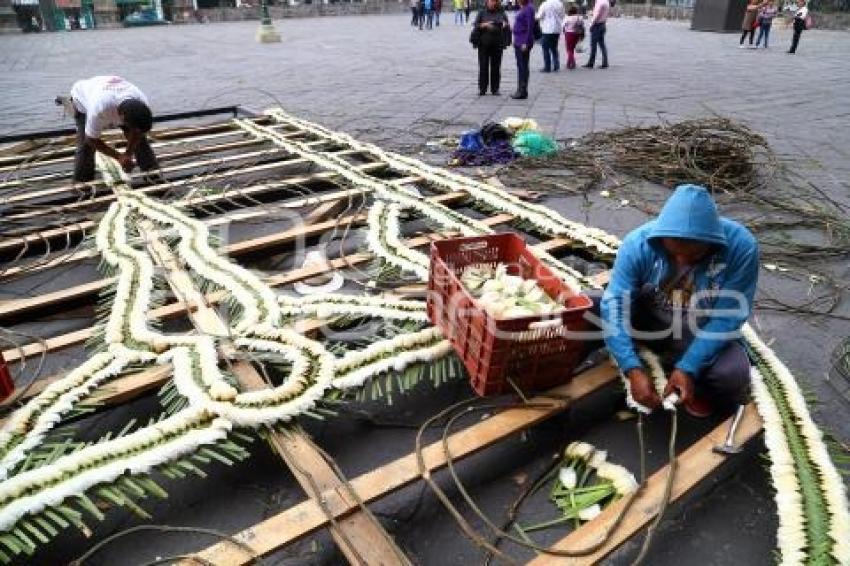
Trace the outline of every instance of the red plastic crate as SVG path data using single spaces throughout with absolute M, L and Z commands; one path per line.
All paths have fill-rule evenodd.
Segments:
M 472 387 L 481 396 L 502 394 L 513 390 L 507 377 L 523 390 L 541 390 L 568 382 L 584 353 L 584 343 L 566 335 L 590 328 L 583 315 L 593 304 L 588 297 L 575 293 L 528 249 L 523 239 L 515 234 L 507 233 L 487 236 L 452 239 L 435 242 L 431 244 L 428 302 L 428 316 L 451 342 L 469 373 Z M 551 315 L 540 315 L 497 320 L 477 305 L 473 297 L 460 282 L 460 275 L 465 267 L 506 264 L 508 274 L 534 279 L 547 294 L 565 307 L 564 311 Z
M 15 391 L 15 386 L 10 374 L 7 363 L 5 361 L 1 352 L 0 354 L 0 401 L 2 401 L 9 397 Z

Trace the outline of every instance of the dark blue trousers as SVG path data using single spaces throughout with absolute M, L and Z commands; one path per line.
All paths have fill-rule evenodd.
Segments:
M 529 78 L 529 61 L 531 50 L 530 46 L 525 52 L 517 46 L 514 46 L 517 68 L 517 92 L 521 94 L 527 94 Z
M 594 66 L 596 58 L 597 48 L 601 51 L 602 57 L 602 65 L 607 66 L 608 60 L 607 49 L 605 43 L 606 23 L 598 23 L 591 25 L 590 30 L 591 50 L 587 66 Z

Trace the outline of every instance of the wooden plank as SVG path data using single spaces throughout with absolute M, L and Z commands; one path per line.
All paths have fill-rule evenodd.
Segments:
M 341 550 L 351 564 L 374 565 L 411 564 L 379 523 L 365 512 L 358 512 L 336 523 L 330 533 Z M 286 434 L 278 432 L 269 432 L 268 437 L 272 447 L 288 466 L 306 493 L 312 498 L 320 497 L 324 490 L 341 490 L 344 485 L 333 469 L 312 444 L 303 430 L 295 425 Z M 157 236 L 154 226 L 149 220 L 141 223 L 141 231 L 154 261 L 166 270 L 166 278 L 176 296 L 197 296 L 196 289 L 190 274 L 183 270 L 171 251 Z M 227 336 L 230 330 L 215 310 L 201 301 L 193 305 L 191 317 L 200 332 L 215 336 Z M 234 373 L 245 391 L 264 389 L 267 385 L 257 370 L 248 361 L 235 361 L 232 365 Z
M 341 197 L 335 200 L 329 200 L 318 206 L 308 213 L 301 224 L 308 225 L 324 221 L 335 216 L 340 212 L 346 208 L 348 199 L 356 194 L 363 194 L 362 191 L 353 191 L 346 197 Z
M 299 425 L 293 425 L 286 433 L 276 432 L 269 433 L 268 440 L 272 448 L 285 463 L 312 502 L 323 501 L 324 493 L 331 492 L 347 498 L 345 483 L 308 439 L 307 434 Z M 365 510 L 356 507 L 353 513 L 330 525 L 330 533 L 340 550 L 350 563 L 365 566 L 411 565 L 411 563 L 378 521 Z M 239 382 L 249 390 L 265 387 L 265 383 L 254 368 L 247 362 L 236 362 L 233 367 Z M 357 501 L 350 501 L 356 506 Z
M 453 460 L 458 461 L 561 412 L 574 402 L 615 381 L 616 369 L 607 362 L 577 375 L 570 383 L 554 388 L 543 395 L 531 399 L 531 403 L 549 403 L 550 407 L 526 407 L 504 410 L 451 435 L 448 441 Z M 327 525 L 329 521 L 324 512 L 312 501 L 305 501 L 258 523 L 234 535 L 234 538 L 248 545 L 259 555 L 265 555 L 304 537 Z M 411 453 L 351 480 L 351 484 L 360 499 L 368 503 L 390 494 L 420 479 L 415 452 Z M 233 544 L 222 542 L 208 547 L 194 556 L 220 566 L 234 566 L 252 563 L 252 557 Z M 336 519 L 358 508 L 334 491 L 328 490 L 321 496 Z M 446 460 L 441 441 L 437 441 L 422 449 L 426 467 L 433 472 L 445 466 Z M 560 404 L 545 395 L 554 395 L 563 400 Z M 187 566 L 195 562 L 187 560 L 179 564 Z
M 549 566 L 555 564 L 586 565 L 597 564 L 649 523 L 658 514 L 669 470 L 668 464 L 651 476 L 623 519 L 621 524 L 605 545 L 596 552 L 585 557 L 567 558 L 542 554 L 528 563 L 528 566 Z M 713 446 L 723 443 L 731 421 L 731 417 L 688 448 L 677 457 L 677 470 L 671 492 L 671 502 L 678 500 L 725 462 L 728 457 L 712 452 Z M 624 508 L 626 500 L 622 499 L 610 505 L 595 519 L 587 523 L 555 544 L 552 548 L 565 550 L 589 547 L 601 539 L 608 528 Z M 762 422 L 754 404 L 750 403 L 746 408 L 736 434 L 736 442 L 743 445 L 762 431 Z

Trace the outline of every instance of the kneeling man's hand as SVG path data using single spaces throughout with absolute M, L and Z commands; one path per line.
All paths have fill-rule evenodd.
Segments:
M 130 173 L 133 169 L 134 165 L 133 158 L 132 154 L 124 153 L 118 159 L 119 163 L 122 168 L 126 173 Z
M 639 404 L 652 410 L 656 409 L 661 404 L 661 400 L 650 378 L 642 368 L 632 368 L 627 374 L 633 399 Z
M 685 403 L 692 401 L 694 393 L 694 386 L 693 379 L 686 373 L 679 369 L 675 369 L 670 375 L 664 391 L 664 398 L 675 392 L 679 395 L 680 402 Z

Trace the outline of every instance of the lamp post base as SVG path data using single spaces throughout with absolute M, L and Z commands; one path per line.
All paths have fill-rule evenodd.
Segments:
M 261 43 L 270 43 L 281 42 L 281 36 L 276 30 L 273 24 L 269 23 L 267 24 L 261 23 L 256 33 L 256 40 Z

